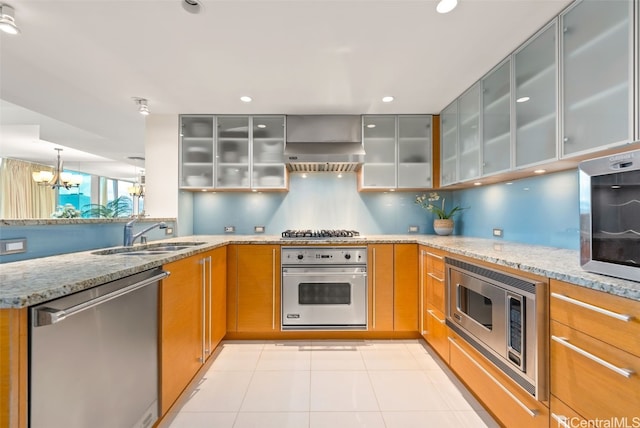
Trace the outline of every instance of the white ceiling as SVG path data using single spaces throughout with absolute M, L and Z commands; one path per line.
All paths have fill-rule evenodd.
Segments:
M 41 140 L 91 153 L 105 159 L 79 160 L 79 169 L 88 172 L 99 165 L 130 163 L 128 156 L 144 156 L 144 120 L 131 97 L 147 97 L 151 114 L 209 113 L 226 114 L 344 114 L 437 113 L 570 3 L 566 0 L 459 0 L 459 6 L 446 16 L 435 13 L 436 0 L 237 0 L 229 1 L 205 0 L 203 13 L 196 15 L 184 11 L 181 0 L 1 0 L 15 7 L 15 18 L 23 33 L 18 36 L 0 35 L 0 82 L 1 156 L 19 157 L 16 141 L 34 140 L 33 127 L 20 140 L 18 124 L 36 126 Z M 30 160 L 52 164 L 56 153 L 42 142 L 41 160 L 32 154 Z M 133 176 L 132 166 L 121 165 L 112 173 L 99 173 L 120 178 Z M 395 101 L 386 105 L 380 100 L 383 95 L 394 95 Z M 255 100 L 248 104 L 239 101 L 240 95 L 250 95 Z M 68 164 L 71 151 L 62 153 Z

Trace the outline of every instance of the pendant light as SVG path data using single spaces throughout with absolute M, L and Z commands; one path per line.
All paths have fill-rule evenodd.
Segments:
M 82 184 L 83 178 L 81 175 L 72 174 L 67 172 L 63 172 L 63 165 L 60 154 L 63 149 L 59 148 L 54 148 L 58 152 L 57 157 L 57 166 L 53 173 L 45 170 L 31 173 L 33 180 L 40 185 L 47 186 L 51 186 L 52 189 L 64 188 L 68 190 L 73 187 L 78 187 Z

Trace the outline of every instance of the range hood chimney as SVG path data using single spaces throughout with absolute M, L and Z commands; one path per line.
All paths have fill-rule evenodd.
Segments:
M 363 162 L 365 153 L 362 142 L 362 119 L 360 115 L 287 115 L 286 138 L 284 153 L 285 162 L 289 171 L 294 172 L 308 172 L 331 171 L 346 172 L 357 171 Z

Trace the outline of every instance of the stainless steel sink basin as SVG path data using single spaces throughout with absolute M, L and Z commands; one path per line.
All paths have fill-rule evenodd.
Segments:
M 174 243 L 161 243 L 119 247 L 91 252 L 95 255 L 155 255 L 178 251 L 205 244 L 205 242 L 176 242 Z

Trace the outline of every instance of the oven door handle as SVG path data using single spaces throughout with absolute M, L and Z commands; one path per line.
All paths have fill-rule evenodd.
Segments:
M 348 276 L 366 276 L 366 272 L 310 272 L 300 273 L 282 272 L 283 277 L 316 277 L 323 276 L 321 277 L 330 276 L 343 276 L 341 277 Z

